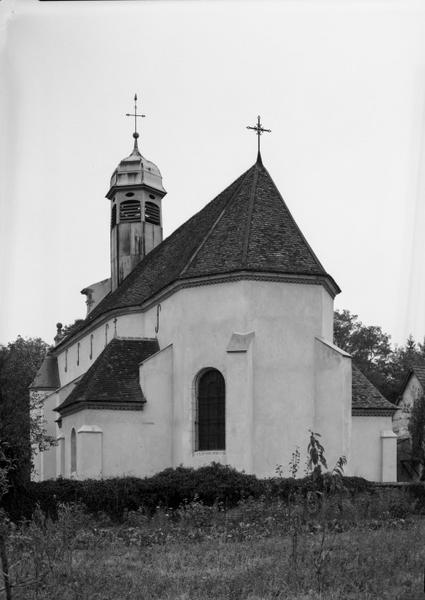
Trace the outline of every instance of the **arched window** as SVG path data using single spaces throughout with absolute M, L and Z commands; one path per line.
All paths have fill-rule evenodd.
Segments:
M 71 473 L 75 473 L 77 470 L 77 445 L 76 432 L 74 428 L 73 428 L 71 432 L 71 441 L 70 439 L 71 447 Z
M 105 326 L 105 348 L 108 343 L 108 336 L 109 324 L 108 322 Z
M 120 204 L 120 223 L 125 222 L 140 222 L 141 218 L 141 211 L 140 202 L 137 200 L 128 200 Z
M 201 374 L 198 380 L 197 386 L 196 411 L 196 438 L 197 442 L 196 447 L 197 451 L 214 450 L 225 450 L 225 383 L 222 375 L 217 369 L 208 369 Z
M 80 342 L 78 342 L 77 345 L 77 366 L 79 365 L 80 359 Z
M 146 203 L 145 201 L 145 220 L 147 223 L 151 223 L 155 225 L 160 225 L 160 209 L 158 205 L 152 202 L 147 201 Z
M 68 348 L 65 352 L 65 362 L 64 371 L 67 372 L 68 366 Z
M 92 333 L 90 336 L 90 354 L 89 358 L 92 359 L 93 357 L 93 337 L 94 337 Z

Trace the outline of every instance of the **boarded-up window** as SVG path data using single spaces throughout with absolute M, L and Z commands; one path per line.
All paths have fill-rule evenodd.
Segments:
M 120 222 L 140 222 L 141 218 L 141 211 L 140 202 L 137 200 L 130 200 L 121 203 L 120 208 Z
M 73 428 L 71 432 L 71 441 L 70 439 L 71 447 L 71 473 L 75 473 L 77 470 L 77 442 L 75 429 Z
M 201 451 L 210 450 L 225 450 L 225 383 L 222 375 L 217 369 L 209 369 L 199 377 L 197 389 L 197 418 L 196 422 L 197 436 L 197 450 Z
M 151 223 L 156 225 L 160 225 L 160 210 L 159 206 L 154 203 L 147 201 L 145 204 L 145 220 L 147 223 Z

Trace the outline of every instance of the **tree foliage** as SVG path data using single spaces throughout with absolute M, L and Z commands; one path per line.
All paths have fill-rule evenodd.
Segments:
M 41 399 L 37 395 L 30 400 L 29 387 L 45 356 L 48 346 L 41 338 L 31 338 L 25 339 L 19 336 L 16 340 L 0 347 L 0 440 L 6 459 L 10 461 L 13 466 L 11 471 L 13 479 L 18 479 L 22 481 L 29 478 L 31 467 L 31 445 L 37 445 L 40 449 L 50 442 L 44 435 L 43 421 L 39 410 Z
M 420 465 L 425 465 L 425 399 L 423 394 L 416 398 L 413 404 L 408 424 L 408 428 L 411 438 L 411 457 L 413 461 L 422 464 Z M 421 479 L 425 479 L 425 470 L 422 469 Z
M 80 326 L 84 321 L 84 319 L 77 319 L 71 324 L 69 324 L 62 326 L 62 330 L 61 332 L 64 337 L 67 336 L 71 336 Z
M 366 326 L 358 318 L 358 316 L 345 309 L 340 311 L 336 310 L 334 314 L 334 342 L 341 348 L 349 353 L 358 367 L 364 374 L 381 392 L 385 397 L 394 402 L 397 398 L 403 381 L 412 364 L 416 362 L 425 360 L 425 343 L 417 343 L 410 335 L 406 341 L 405 345 L 393 347 L 391 343 L 391 336 L 384 332 L 381 327 L 376 325 Z

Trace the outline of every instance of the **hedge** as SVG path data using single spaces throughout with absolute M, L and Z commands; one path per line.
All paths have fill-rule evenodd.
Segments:
M 42 482 L 30 482 L 27 487 L 19 490 L 11 490 L 3 500 L 3 506 L 14 521 L 30 517 L 37 503 L 48 516 L 56 517 L 58 504 L 77 502 L 83 503 L 90 514 L 104 513 L 114 520 L 121 520 L 125 512 L 143 508 L 148 514 L 153 514 L 158 507 L 174 509 L 187 502 L 197 499 L 207 505 L 219 503 L 225 508 L 235 507 L 243 498 L 279 498 L 286 500 L 296 492 L 305 496 L 308 491 L 323 487 L 323 481 L 318 481 L 308 477 L 302 479 L 284 478 L 259 479 L 255 476 L 239 472 L 230 467 L 214 464 L 196 469 L 183 467 L 169 468 L 149 478 L 124 477 L 99 480 L 77 480 L 65 479 L 49 480 Z M 361 478 L 344 477 L 344 487 L 353 493 L 370 489 L 372 484 Z

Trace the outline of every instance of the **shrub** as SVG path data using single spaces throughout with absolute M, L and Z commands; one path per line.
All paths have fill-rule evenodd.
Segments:
M 23 518 L 30 518 L 37 504 L 42 511 L 53 519 L 57 518 L 59 504 L 81 503 L 90 514 L 104 514 L 114 521 L 121 521 L 127 513 L 141 509 L 148 515 L 152 515 L 158 507 L 176 509 L 186 503 L 197 501 L 206 506 L 219 505 L 226 509 L 237 506 L 242 500 L 263 498 L 266 502 L 276 499 L 286 502 L 296 497 L 305 499 L 311 491 L 324 489 L 326 485 L 326 476 L 316 477 L 309 476 L 301 479 L 276 477 L 268 479 L 262 479 L 237 471 L 230 467 L 215 463 L 196 469 L 183 467 L 169 468 L 149 478 L 127 477 L 80 481 L 61 478 L 42 482 L 32 482 L 21 492 L 17 503 L 15 496 L 6 497 L 3 505 L 12 520 L 17 521 Z M 343 477 L 344 488 L 353 495 L 373 489 L 373 484 L 361 478 L 351 477 Z M 425 506 L 425 493 L 423 499 Z

